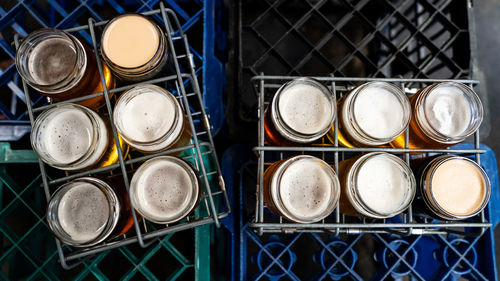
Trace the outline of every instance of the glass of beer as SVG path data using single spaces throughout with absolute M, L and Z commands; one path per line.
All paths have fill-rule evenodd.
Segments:
M 137 81 L 149 79 L 159 73 L 167 61 L 166 42 L 165 36 L 161 28 L 148 18 L 139 14 L 129 14 L 131 13 L 118 16 L 111 20 L 106 26 L 103 32 L 101 42 L 101 52 L 104 59 L 111 69 L 119 78 L 129 81 Z
M 285 218 L 286 220 L 297 223 L 311 223 L 320 221 L 330 215 L 336 207 L 340 196 L 340 186 L 338 178 L 333 168 L 328 164 L 322 160 L 312 156 L 304 155 L 300 155 L 276 162 L 266 169 L 264 176 L 264 202 L 267 208 L 276 214 Z
M 116 105 L 114 113 L 114 123 L 123 139 L 132 147 L 144 153 L 153 153 L 163 151 L 188 145 L 191 137 L 191 130 L 182 108 L 177 100 L 171 93 L 164 89 L 154 85 L 146 84 L 134 87 L 121 95 Z
M 408 126 L 411 116 L 411 108 L 408 98 L 402 90 L 392 84 L 384 82 L 369 82 L 355 88 L 348 94 L 342 97 L 338 102 L 339 112 L 339 117 L 338 140 L 340 144 L 347 147 L 380 146 L 389 143 L 405 131 Z M 332 127 L 328 134 L 330 141 L 334 142 L 334 128 Z
M 183 160 L 172 156 L 160 156 L 151 159 L 143 163 L 133 175 L 130 186 L 131 205 L 145 218 L 155 223 L 162 224 L 168 224 L 178 222 L 192 213 L 200 200 L 201 196 L 201 189 L 198 174 L 190 164 Z
M 329 89 L 317 81 L 309 78 L 299 78 L 286 83 L 276 92 L 271 103 L 267 109 L 265 115 L 265 140 L 272 145 L 288 145 L 290 146 L 311 143 L 319 139 L 325 135 L 334 123 L 336 114 L 335 109 L 335 101 L 332 94 Z
M 100 167 L 112 164 L 118 162 L 118 156 L 115 144 L 114 139 L 108 128 L 108 124 L 95 112 L 85 107 L 75 104 L 67 103 L 57 105 L 40 114 L 35 120 L 31 134 L 31 143 L 34 150 L 41 160 L 53 167 L 64 170 L 71 171 L 85 170 L 94 167 Z M 121 148 L 125 155 L 127 150 L 125 145 L 120 139 Z
M 16 53 L 16 66 L 19 73 L 28 84 L 45 96 L 56 102 L 79 97 L 104 91 L 102 85 L 95 55 L 87 46 L 72 35 L 60 30 L 49 28 L 44 28 L 33 32 L 23 39 Z M 105 103 L 104 95 L 89 99 L 78 102 L 80 104 L 95 109 L 102 107 Z M 107 66 L 103 63 L 105 82 L 107 89 L 111 89 L 115 87 L 115 80 Z
M 476 162 L 464 157 L 453 155 L 443 155 L 433 159 L 433 160 L 426 164 L 420 178 L 420 192 L 427 208 L 433 215 L 446 220 L 459 220 L 468 218 L 477 215 L 485 208 L 489 201 L 491 191 L 490 182 L 486 173 Z
M 127 232 L 133 224 L 130 206 L 126 197 L 126 190 L 119 191 L 117 187 L 113 187 L 109 184 L 101 179 L 89 177 L 83 177 L 64 184 L 55 191 L 48 204 L 47 215 L 47 221 L 50 228 L 57 238 L 64 243 L 72 246 L 81 247 L 86 247 L 95 245 L 114 237 L 121 235 Z
M 416 183 L 415 178 L 411 169 L 403 160 L 396 156 L 388 153 L 380 152 L 373 152 L 339 162 L 339 174 L 342 191 L 340 201 L 340 211 L 344 214 L 351 216 L 360 216 L 370 218 L 380 219 L 392 217 L 402 212 L 409 207 L 414 198 L 416 190 Z
M 428 86 L 422 89 L 410 98 L 412 109 L 412 116 L 409 128 L 409 148 L 444 148 L 459 143 L 472 134 L 479 128 L 483 118 L 483 109 L 482 104 L 477 94 L 469 87 L 461 83 L 453 82 L 443 82 Z M 398 148 L 404 148 L 405 144 L 405 135 L 403 134 L 391 142 L 391 146 Z

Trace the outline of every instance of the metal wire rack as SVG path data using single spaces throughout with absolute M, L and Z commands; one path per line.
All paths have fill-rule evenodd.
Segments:
M 332 215 L 318 223 L 302 224 L 284 222 L 282 217 L 277 217 L 266 210 L 263 192 L 264 170 L 274 162 L 298 154 L 309 154 L 321 158 L 334 166 L 338 173 L 338 162 L 348 158 L 351 154 L 369 152 L 387 152 L 402 156 L 405 161 L 410 164 L 410 153 L 425 153 L 426 155 L 444 153 L 452 153 L 470 155 L 480 164 L 480 154 L 485 153 L 485 149 L 480 149 L 479 133 L 478 129 L 474 134 L 474 149 L 412 149 L 408 148 L 408 128 L 406 132 L 405 148 L 400 149 L 390 148 L 347 148 L 338 146 L 338 115 L 335 122 L 335 143 L 331 143 L 324 137 L 320 144 L 303 147 L 289 147 L 269 146 L 264 140 L 264 112 L 277 89 L 284 83 L 298 77 L 288 76 L 270 76 L 260 75 L 252 78 L 259 100 L 258 146 L 253 149 L 258 154 L 258 168 L 257 195 L 255 214 L 255 221 L 250 223 L 250 227 L 256 228 L 259 234 L 267 233 L 322 232 L 330 232 L 337 235 L 341 233 L 353 234 L 368 233 L 393 233 L 405 235 L 418 234 L 457 233 L 465 235 L 481 235 L 491 224 L 485 220 L 484 211 L 472 218 L 465 221 L 445 221 L 430 219 L 413 212 L 413 204 L 402 214 L 391 219 L 375 220 L 348 217 L 340 213 L 338 204 L 335 211 Z M 472 88 L 480 82 L 473 80 L 410 79 L 398 78 L 365 78 L 335 77 L 313 77 L 328 86 L 336 100 L 359 83 L 371 81 L 383 81 L 398 84 L 407 95 L 415 94 L 419 89 L 429 84 L 446 81 L 454 81 L 466 84 Z
M 228 215 L 230 211 L 229 201 L 220 169 L 211 132 L 211 125 L 204 108 L 192 54 L 189 47 L 188 40 L 174 11 L 165 8 L 164 4 L 160 2 L 160 9 L 149 11 L 141 14 L 157 19 L 164 27 L 164 31 L 167 37 L 169 55 L 172 59 L 176 72 L 172 75 L 161 77 L 135 84 L 128 84 L 115 89 L 107 89 L 104 85 L 103 92 L 69 100 L 64 102 L 76 102 L 99 96 L 104 96 L 106 103 L 106 113 L 108 114 L 116 146 L 119 147 L 117 131 L 112 119 L 112 105 L 110 94 L 116 94 L 143 83 L 156 84 L 165 83 L 179 100 L 186 112 L 192 134 L 192 142 L 186 146 L 150 155 L 125 159 L 120 149 L 118 149 L 119 163 L 101 168 L 69 175 L 51 180 L 47 176 L 45 164 L 39 159 L 39 163 L 46 199 L 49 200 L 55 186 L 75 178 L 87 175 L 101 175 L 105 172 L 110 172 L 119 167 L 124 180 L 125 189 L 129 192 L 129 179 L 127 173 L 131 165 L 136 164 L 160 155 L 184 152 L 181 156 L 192 163 L 198 171 L 203 187 L 202 200 L 198 208 L 198 216 L 190 216 L 178 224 L 161 226 L 156 225 L 152 227 L 143 220 L 141 224 L 133 207 L 132 212 L 134 223 L 135 235 L 129 236 L 125 235 L 104 243 L 84 249 L 78 249 L 63 245 L 56 239 L 56 243 L 60 262 L 63 268 L 70 269 L 95 254 L 122 246 L 137 243 L 142 247 L 146 247 L 156 241 L 161 236 L 215 222 L 217 228 L 220 224 L 220 219 Z M 101 58 L 98 47 L 99 43 L 97 34 L 108 21 L 97 22 L 92 18 L 88 18 L 88 24 L 64 30 L 71 33 L 90 33 L 93 49 L 96 56 L 101 82 L 105 85 Z M 54 104 L 33 108 L 28 85 L 23 80 L 23 86 L 30 120 L 33 125 L 35 114 L 54 106 Z M 19 36 L 15 36 L 16 49 L 19 44 Z M 214 163 L 214 167 L 210 166 L 210 160 Z M 209 159 L 208 163 L 203 161 Z

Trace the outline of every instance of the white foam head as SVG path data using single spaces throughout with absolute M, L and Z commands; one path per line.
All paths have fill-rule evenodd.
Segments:
M 89 242 L 97 238 L 104 230 L 107 224 L 110 214 L 110 205 L 108 200 L 100 188 L 90 183 L 84 182 L 76 182 L 60 199 L 57 211 L 60 226 L 64 232 L 70 236 L 72 240 L 81 243 Z
M 410 199 L 413 198 L 412 191 L 413 178 L 406 172 L 401 165 L 391 158 L 396 157 L 383 154 L 379 154 L 369 158 L 362 164 L 358 171 L 356 179 L 357 192 L 359 197 L 369 209 L 378 214 L 387 215 L 401 212 Z
M 281 117 L 285 124 L 295 131 L 304 134 L 317 134 L 330 127 L 333 121 L 335 115 L 334 108 L 331 101 L 322 90 L 312 85 L 305 83 L 293 83 L 285 87 L 279 96 L 278 109 Z
M 186 170 L 187 164 L 184 166 L 175 161 L 160 157 L 158 158 L 153 158 L 154 161 L 146 162 L 134 176 L 132 180 L 132 201 L 135 208 L 145 217 L 153 221 L 166 223 L 176 221 L 186 215 L 192 208 L 196 201 L 198 188 L 198 182 L 193 180 L 192 175 Z
M 47 118 L 43 125 L 39 140 L 47 155 L 58 163 L 68 164 L 80 159 L 83 155 L 87 153 L 91 146 L 92 141 L 94 137 L 93 126 L 92 122 L 86 114 L 76 108 L 65 108 L 58 111 L 54 111 L 49 118 Z
M 134 88 L 121 97 L 115 109 L 115 122 L 121 134 L 132 141 L 139 142 L 151 142 L 159 139 L 172 129 L 176 116 L 177 110 L 177 105 L 173 99 L 173 97 L 169 97 L 170 93 L 165 93 L 161 88 L 150 85 L 142 85 Z
M 468 128 L 471 121 L 472 110 L 468 99 L 463 90 L 458 87 L 451 85 L 440 85 L 432 90 L 426 98 L 424 106 L 425 114 L 430 126 L 438 132 L 448 137 L 454 137 L 463 135 Z
M 369 84 L 359 92 L 354 102 L 354 116 L 360 129 L 370 136 L 377 139 L 384 139 L 396 137 L 398 135 L 405 129 L 410 114 L 405 115 L 405 111 L 404 107 L 396 93 L 390 91 L 385 87 Z
M 335 205 L 340 191 L 337 178 L 331 167 L 319 159 L 311 158 L 304 158 L 293 162 L 284 170 L 279 183 L 279 195 L 284 208 L 295 217 L 305 220 L 313 220 L 319 216 L 325 217 L 324 213 Z

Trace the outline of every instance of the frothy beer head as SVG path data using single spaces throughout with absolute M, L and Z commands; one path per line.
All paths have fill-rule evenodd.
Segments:
M 90 183 L 82 182 L 77 182 L 64 194 L 60 200 L 57 211 L 59 222 L 61 227 L 71 239 L 80 243 L 84 243 L 96 239 L 104 230 L 108 221 L 111 207 L 107 198 L 100 188 Z
M 121 67 L 128 68 L 132 68 L 141 66 L 147 63 L 153 58 L 159 47 L 160 38 L 157 28 L 152 22 L 145 17 L 137 14 L 125 14 L 114 19 L 107 25 L 102 38 L 102 49 L 107 58 L 113 63 Z
M 60 168 L 75 169 L 80 169 L 97 162 L 104 152 L 108 143 L 107 130 L 103 120 L 94 112 L 84 107 L 72 104 L 65 104 L 50 109 L 39 116 L 35 122 L 34 128 L 32 134 L 32 143 L 33 147 L 39 156 L 47 163 Z
M 294 221 L 308 223 L 318 221 L 331 214 L 337 203 L 339 197 L 340 189 L 338 179 L 332 167 L 320 159 L 309 156 L 299 156 L 290 159 L 283 163 L 280 171 L 274 174 L 272 181 L 271 193 L 274 203 L 286 217 Z
M 355 188 L 357 194 L 365 209 L 377 216 L 383 217 L 397 214 L 405 210 L 412 200 L 415 192 L 415 180 L 411 171 L 401 159 L 393 155 L 384 153 L 378 153 L 366 158 L 360 158 L 360 165 L 355 176 L 356 187 Z
M 409 111 L 405 110 L 405 106 L 409 108 L 409 103 L 404 93 L 395 87 L 387 83 L 377 82 L 375 83 L 367 83 L 357 93 L 353 105 L 353 111 L 354 118 L 361 130 L 371 137 L 378 139 L 393 139 L 402 133 L 408 124 L 410 117 Z
M 281 134 L 291 140 L 297 142 L 308 142 L 313 141 L 321 137 L 328 132 L 334 121 L 336 113 L 333 97 L 329 90 L 318 82 L 308 78 L 298 78 L 286 84 L 279 89 L 274 98 L 272 103 L 273 113 L 273 122 Z
M 145 162 L 137 171 L 134 175 L 131 182 L 131 201 L 134 208 L 146 218 L 154 222 L 166 224 L 175 222 L 187 216 L 193 209 L 198 201 L 199 193 L 199 186 L 197 176 L 191 167 L 184 161 L 174 157 L 168 156 L 154 158 Z
M 114 121 L 117 128 L 122 136 L 130 145 L 143 151 L 150 151 L 159 150 L 169 146 L 176 140 L 181 131 L 183 118 L 182 111 L 179 104 L 171 93 L 157 86 L 151 85 L 141 85 L 133 88 L 123 94 L 120 98 L 116 106 L 114 114 Z
M 489 191 L 490 187 L 489 182 L 484 172 L 477 164 L 462 157 L 451 157 L 437 166 L 429 175 L 430 187 L 426 192 L 441 209 L 454 216 L 468 217 L 480 211 L 485 205 L 489 198 Z

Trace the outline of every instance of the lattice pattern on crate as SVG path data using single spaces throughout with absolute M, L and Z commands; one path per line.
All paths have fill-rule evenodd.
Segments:
M 400 75 L 407 78 L 461 78 L 470 76 L 470 62 L 471 56 L 468 19 L 468 1 L 430 0 L 395 1 L 389 0 L 308 0 L 279 1 L 263 0 L 254 1 L 240 0 L 240 37 L 238 70 L 241 80 L 238 91 L 240 98 L 240 117 L 244 120 L 256 120 L 255 110 L 257 102 L 251 90 L 250 78 L 263 72 L 272 75 L 323 76 L 332 73 L 336 76 L 377 77 L 395 77 Z
M 117 1 L 112 0 L 100 1 L 96 0 L 84 1 L 52 0 L 42 1 L 20 1 L 10 0 L 0 2 L 0 61 L 2 61 L 0 75 L 0 124 L 4 125 L 0 131 L 0 140 L 9 141 L 17 140 L 26 134 L 30 129 L 26 114 L 26 108 L 24 94 L 14 63 L 15 55 L 15 48 L 12 43 L 14 34 L 25 36 L 33 30 L 44 27 L 52 27 L 64 29 L 87 24 L 87 18 L 92 17 L 99 21 L 127 12 L 135 12 L 139 13 L 153 9 L 158 9 L 160 0 L 139 0 Z M 218 75 L 215 71 L 220 62 L 215 56 L 215 34 L 220 35 L 220 25 L 214 25 L 215 17 L 213 7 L 217 1 L 210 1 L 206 3 L 199 1 L 183 1 L 165 0 L 166 6 L 174 10 L 179 17 L 184 31 L 191 37 L 190 48 L 195 65 L 199 66 L 197 74 L 201 82 L 203 71 L 212 71 L 211 75 Z M 223 111 L 217 107 L 222 107 L 220 95 L 222 90 L 219 79 L 203 80 L 209 87 L 210 93 L 204 92 L 204 96 L 211 98 L 206 100 L 205 105 L 214 122 L 214 129 L 221 128 L 223 119 Z M 46 99 L 38 95 L 33 95 L 32 100 L 34 107 L 46 103 Z M 81 31 L 79 35 L 91 44 L 90 34 L 86 31 Z M 155 15 L 155 19 L 162 23 L 161 16 Z M 204 39 L 204 32 L 210 27 L 209 33 Z

